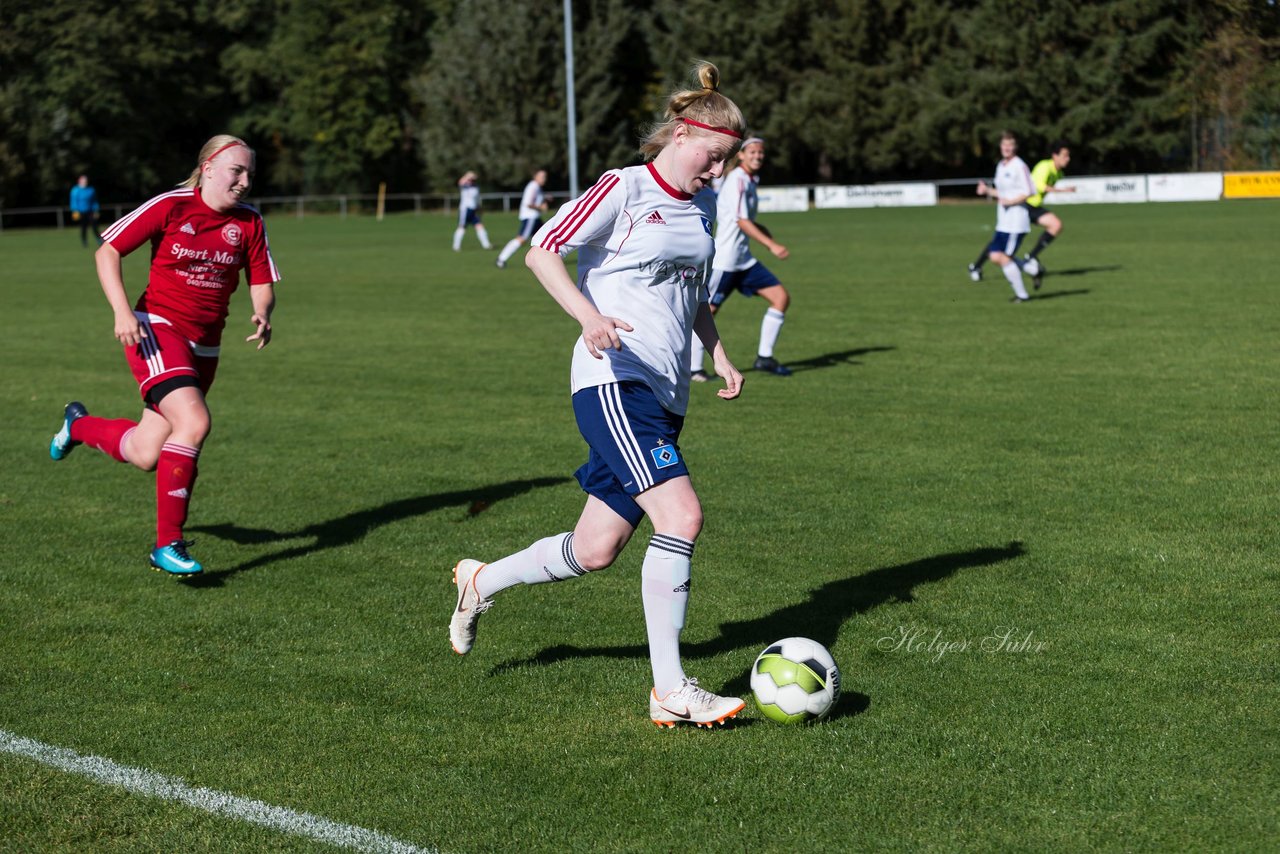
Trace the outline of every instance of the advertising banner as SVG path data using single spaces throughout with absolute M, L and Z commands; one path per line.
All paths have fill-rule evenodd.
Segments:
M 766 187 L 758 189 L 758 212 L 797 212 L 809 210 L 809 192 L 807 187 Z
M 1221 197 L 1223 188 L 1223 177 L 1221 173 L 1180 173 L 1182 174 L 1147 175 L 1148 200 L 1154 202 L 1199 201 L 1217 200 Z
M 815 207 L 820 208 L 858 208 L 881 207 L 930 206 L 937 205 L 937 186 L 930 183 L 910 183 L 843 186 L 815 186 Z
M 1124 175 L 1118 176 L 1091 178 L 1080 178 L 1064 177 L 1056 185 L 1061 188 L 1074 187 L 1077 191 L 1073 193 L 1061 193 L 1057 192 L 1048 194 L 1044 203 L 1049 208 L 1067 204 L 1120 203 L 1139 203 L 1147 201 L 1147 183 L 1145 175 Z
M 1280 197 L 1280 172 L 1272 171 L 1270 172 L 1248 172 L 1228 173 L 1224 174 L 1224 198 L 1247 198 Z

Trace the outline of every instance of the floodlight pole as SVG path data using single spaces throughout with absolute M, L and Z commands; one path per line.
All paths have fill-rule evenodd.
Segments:
M 565 65 L 566 83 L 568 153 L 570 196 L 575 199 L 578 195 L 578 170 L 576 132 L 576 116 L 574 74 L 574 59 L 572 29 L 572 0 L 564 0 Z

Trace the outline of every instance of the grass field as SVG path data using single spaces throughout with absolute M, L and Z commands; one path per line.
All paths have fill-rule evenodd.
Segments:
M 659 731 L 647 719 L 648 664 L 637 580 L 647 527 L 613 568 L 578 582 L 510 590 L 482 620 L 476 650 L 463 660 L 449 650 L 450 568 L 460 557 L 496 558 L 573 524 L 583 499 L 571 476 L 586 454 L 568 406 L 568 357 L 576 329 L 519 264 L 500 272 L 468 233 L 465 253 L 452 254 L 446 217 L 269 219 L 273 250 L 283 272 L 274 343 L 260 354 L 238 341 L 251 332 L 247 294 L 234 299 L 190 523 L 207 575 L 185 584 L 145 569 L 153 528 L 153 480 L 85 448 L 55 465 L 45 449 L 70 398 L 110 417 L 136 417 L 138 406 L 89 257 L 72 230 L 1 233 L 0 446 L 0 731 L 446 851 L 1273 850 L 1280 846 L 1277 497 L 1280 493 L 1280 293 L 1275 283 L 1280 202 L 1065 207 L 1066 234 L 1043 255 L 1050 274 L 1037 300 L 1016 306 L 996 268 L 972 285 L 963 270 L 989 232 L 991 209 L 971 205 L 766 216 L 793 258 L 770 264 L 794 293 L 778 355 L 796 369 L 789 380 L 749 374 L 743 398 L 729 404 L 696 386 L 682 444 L 706 511 L 684 648 L 687 670 L 712 688 L 743 693 L 751 660 L 771 640 L 805 634 L 829 646 L 843 670 L 845 697 L 830 720 L 803 729 L 774 726 L 751 707 L 727 729 Z M 0 751 L 0 851 L 312 851 L 328 846 L 166 800 L 139 796 Z M 732 358 L 749 366 L 763 305 L 735 296 L 718 316 Z M 125 278 L 137 296 L 146 259 L 130 257 Z M 487 217 L 500 245 L 515 219 Z

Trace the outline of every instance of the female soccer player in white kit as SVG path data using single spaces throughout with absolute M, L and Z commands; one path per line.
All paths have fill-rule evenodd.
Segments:
M 491 245 L 485 227 L 481 221 L 480 206 L 480 194 L 477 174 L 473 171 L 467 171 L 457 182 L 460 190 L 459 209 L 459 220 L 453 236 L 452 249 L 460 252 L 466 226 L 473 226 L 483 248 L 490 249 Z
M 552 535 L 492 564 L 463 559 L 453 570 L 458 596 L 450 627 L 451 646 L 461 655 L 472 649 L 479 615 L 490 608 L 495 594 L 511 586 L 572 579 L 611 566 L 647 513 L 655 529 L 643 562 L 641 585 L 653 676 L 649 702 L 650 718 L 661 727 L 683 721 L 708 726 L 739 713 L 743 700 L 716 696 L 683 673 L 678 643 L 687 608 L 692 553 L 702 525 L 702 510 L 678 444 L 688 400 L 691 334 L 696 333 L 713 357 L 715 368 L 727 385 L 717 393 L 727 401 L 740 395 L 743 377 L 726 356 L 706 301 L 705 285 L 714 247 L 711 231 L 711 204 L 693 197 L 720 174 L 740 143 L 745 125 L 738 107 L 718 92 L 717 68 L 702 62 L 696 68 L 701 88 L 674 93 L 668 101 L 665 121 L 652 128 L 641 147 L 647 164 L 608 171 L 582 196 L 568 203 L 535 235 L 525 263 L 559 305 L 582 325 L 572 358 L 572 401 L 579 428 L 590 447 L 589 460 L 575 474 L 588 498 L 574 530 Z M 563 259 L 578 249 L 578 283 L 569 276 Z
M 990 260 L 1000 266 L 1014 293 L 1013 302 L 1020 303 L 1029 300 L 1022 277 L 1021 267 L 1016 258 L 1016 251 L 1030 229 L 1030 215 L 1024 202 L 1037 192 L 1027 165 L 1017 154 L 1017 140 L 1015 134 L 1005 131 L 1000 140 L 1001 161 L 997 164 L 993 187 L 979 181 L 977 194 L 997 197 L 997 222 L 995 234 L 988 248 Z
M 520 225 L 518 234 L 505 245 L 496 261 L 496 266 L 503 269 L 511 257 L 523 244 L 533 236 L 541 224 L 541 214 L 549 208 L 543 188 L 547 180 L 546 170 L 538 169 L 527 184 L 523 191 L 519 214 Z
M 775 275 L 751 254 L 750 239 L 762 242 L 779 261 L 789 258 L 789 249 L 774 239 L 768 229 L 755 221 L 758 205 L 757 184 L 765 159 L 764 139 L 753 137 L 744 142 L 738 154 L 739 165 L 724 180 L 718 189 L 717 208 L 716 251 L 711 280 L 708 287 L 710 307 L 713 315 L 733 291 L 740 291 L 746 296 L 760 295 L 770 304 L 762 321 L 756 359 L 752 368 L 779 376 L 789 376 L 792 372 L 774 358 L 774 351 L 790 301 L 790 294 Z M 704 352 L 698 342 L 694 340 L 691 359 L 692 379 L 699 382 L 708 380 L 703 368 Z

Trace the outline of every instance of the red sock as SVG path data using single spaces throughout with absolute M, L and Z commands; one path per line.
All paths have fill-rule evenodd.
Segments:
M 197 460 L 200 453 L 199 449 L 168 441 L 163 446 L 156 469 L 157 527 L 157 548 L 184 538 L 182 530 L 187 519 L 191 493 L 197 474 Z
M 121 462 L 127 462 L 122 450 L 123 440 L 127 433 L 138 426 L 138 422 L 127 419 L 109 419 L 91 416 L 83 416 L 72 423 L 70 433 L 72 440 L 86 444 Z

